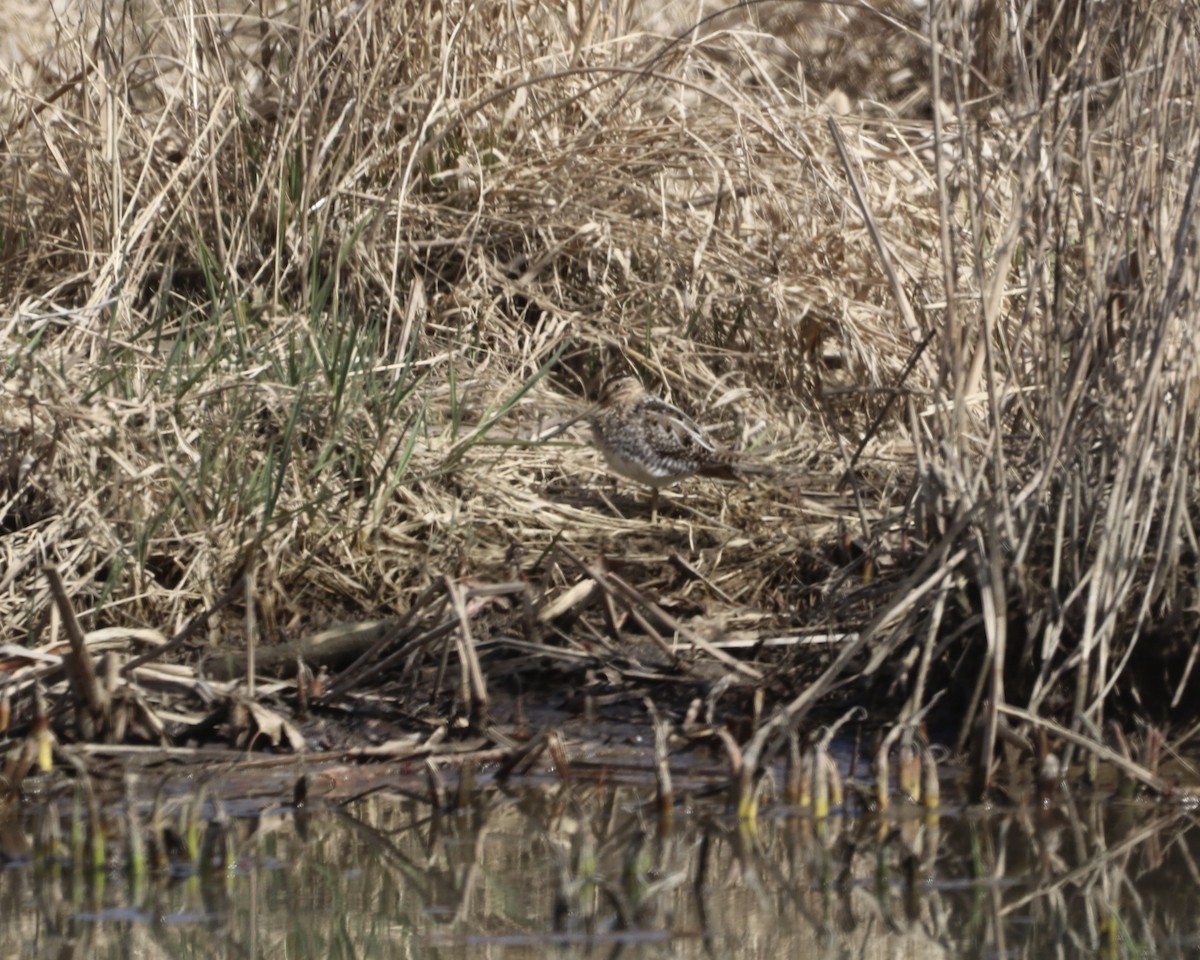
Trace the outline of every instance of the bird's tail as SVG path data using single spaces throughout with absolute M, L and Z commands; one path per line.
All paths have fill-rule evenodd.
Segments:
M 777 469 L 773 465 L 759 461 L 753 460 L 739 454 L 729 454 L 722 457 L 720 462 L 715 462 L 708 464 L 699 471 L 700 475 L 715 479 L 734 482 L 743 481 L 749 477 L 768 477 L 777 475 Z

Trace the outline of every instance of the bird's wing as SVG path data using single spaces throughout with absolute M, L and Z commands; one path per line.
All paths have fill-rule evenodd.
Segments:
M 699 448 L 711 453 L 717 452 L 717 448 L 702 427 L 685 414 L 673 406 L 657 398 L 647 397 L 644 401 L 643 414 L 646 421 L 665 444 L 682 453 L 693 451 Z

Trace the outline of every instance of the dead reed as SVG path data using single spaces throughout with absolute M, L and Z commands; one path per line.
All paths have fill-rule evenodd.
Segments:
M 303 639 L 339 621 L 375 621 L 329 668 L 337 696 L 376 689 L 488 732 L 498 689 L 558 671 L 596 696 L 613 684 L 661 684 L 663 716 L 694 732 L 731 726 L 756 764 L 783 752 L 796 729 L 870 701 L 870 724 L 898 723 L 915 783 L 912 731 L 929 719 L 977 754 L 985 793 L 1010 706 L 1025 744 L 1045 719 L 1094 742 L 1111 716 L 1193 721 L 1196 555 L 1195 210 L 1200 163 L 1194 8 L 1164 2 L 1108 4 L 1095 16 L 1082 1 L 934 5 L 932 19 L 905 3 L 709 6 L 699 23 L 625 4 L 317 3 L 301 7 L 130 0 L 55 21 L 0 85 L 0 546 L 0 630 L 4 641 L 63 650 L 71 620 L 143 662 L 90 687 L 100 705 L 160 655 L 134 645 L 176 637 L 167 660 L 266 658 L 320 663 Z M 579 428 L 541 440 L 583 409 L 602 375 L 631 368 L 718 433 L 778 468 L 777 481 L 730 488 L 689 480 L 655 525 L 628 490 L 614 496 Z M 43 568 L 62 577 L 58 607 Z M 28 724 L 32 697 L 13 702 Z

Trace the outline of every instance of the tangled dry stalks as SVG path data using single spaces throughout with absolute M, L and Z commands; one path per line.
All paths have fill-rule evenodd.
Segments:
M 358 661 L 355 686 L 332 679 L 341 696 L 402 675 L 409 706 L 436 703 L 444 689 L 482 726 L 492 686 L 557 665 L 572 684 L 688 678 L 679 707 L 723 682 L 745 693 L 731 709 L 764 737 L 869 700 L 877 722 L 938 721 L 992 757 L 1006 704 L 1095 736 L 1111 715 L 1193 719 L 1196 553 L 1196 206 L 1200 148 L 1194 5 L 1113 3 L 1093 17 L 1083 2 L 935 5 L 933 20 L 908 3 L 707 6 L 700 22 L 637 4 L 317 3 L 299 7 L 129 0 L 114 6 L 74 5 L 8 64 L 0 102 L 0 344 L 0 629 L 6 642 L 45 647 L 65 640 L 43 566 L 55 568 L 83 629 L 186 634 L 210 662 L 288 649 L 340 620 L 393 624 L 331 669 Z M 738 486 L 686 481 L 654 523 L 634 490 L 613 489 L 577 427 L 543 440 L 587 405 L 603 375 L 630 369 L 721 437 L 778 467 L 777 480 Z

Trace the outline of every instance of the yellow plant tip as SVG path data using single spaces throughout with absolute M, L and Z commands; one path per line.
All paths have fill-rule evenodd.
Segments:
M 53 747 L 54 743 L 52 734 L 47 729 L 39 736 L 37 754 L 37 764 L 39 769 L 44 773 L 50 772 L 53 768 Z

